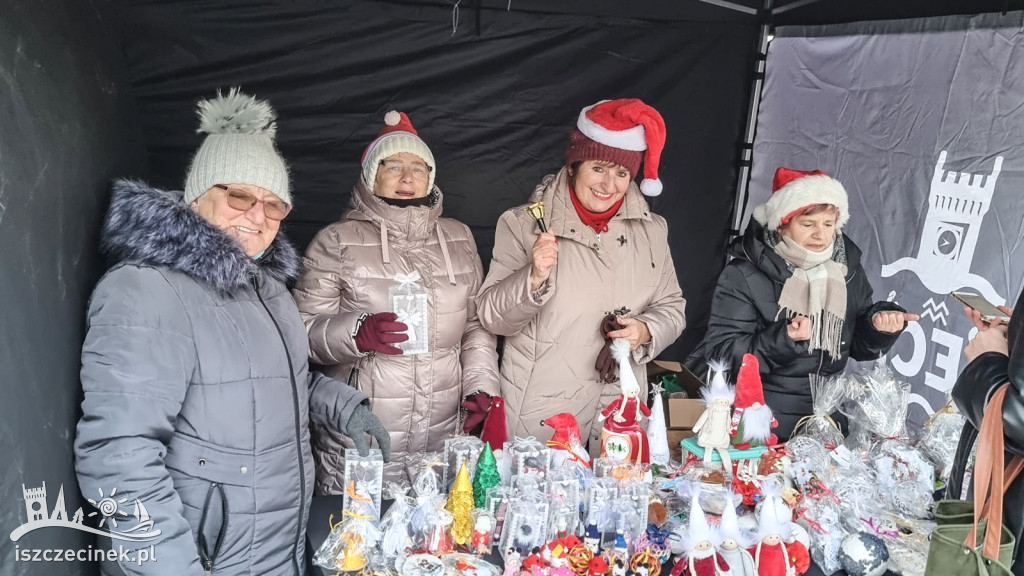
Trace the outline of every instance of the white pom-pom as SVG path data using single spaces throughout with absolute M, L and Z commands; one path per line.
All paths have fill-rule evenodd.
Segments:
M 198 105 L 198 113 L 200 120 L 199 133 L 218 134 L 243 134 L 256 135 L 261 134 L 274 137 L 276 133 L 276 113 L 267 102 L 240 92 L 239 88 L 233 88 L 224 96 L 219 91 L 215 98 L 201 101 Z
M 387 112 L 384 118 L 385 124 L 389 126 L 394 126 L 398 125 L 401 121 L 401 117 L 400 113 L 394 110 L 390 110 L 392 111 Z
M 641 183 L 640 188 L 642 193 L 647 196 L 654 197 L 660 195 L 663 190 L 663 185 L 660 179 L 644 179 Z
M 628 361 L 631 351 L 629 341 L 625 339 L 614 339 L 610 346 L 610 350 L 613 357 L 617 362 Z

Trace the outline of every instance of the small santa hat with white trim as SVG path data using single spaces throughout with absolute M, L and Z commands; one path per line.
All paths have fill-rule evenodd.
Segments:
M 601 101 L 585 108 L 580 112 L 576 127 L 570 134 L 571 143 L 566 152 L 567 165 L 583 161 L 608 161 L 624 166 L 634 178 L 638 174 L 641 162 L 644 166 L 643 179 L 639 187 L 646 196 L 657 196 L 662 192 L 663 186 L 658 174 L 660 159 L 665 144 L 666 130 L 663 118 L 654 108 L 637 99 L 618 99 Z
M 772 195 L 767 202 L 754 208 L 752 217 L 770 230 L 776 230 L 802 212 L 816 205 L 830 204 L 836 207 L 839 213 L 835 228 L 840 229 L 849 219 L 849 210 L 847 193 L 841 183 L 820 170 L 803 171 L 780 167 L 776 170 L 773 180 Z
M 405 152 L 418 156 L 430 169 L 428 177 L 428 193 L 433 189 L 436 173 L 436 164 L 431 151 L 424 141 L 419 137 L 417 132 L 406 113 L 392 110 L 384 116 L 385 125 L 379 133 L 377 138 L 370 143 L 364 152 L 361 160 L 363 180 L 369 188 L 373 189 L 380 162 L 393 155 Z

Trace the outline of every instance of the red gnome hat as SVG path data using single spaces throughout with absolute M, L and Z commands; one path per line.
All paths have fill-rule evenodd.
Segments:
M 734 447 L 744 450 L 752 445 L 772 445 L 778 442 L 777 436 L 771 432 L 771 428 L 777 427 L 778 423 L 765 402 L 757 357 L 751 354 L 745 354 L 737 377 L 733 416 L 731 423 L 730 434 Z
M 508 434 L 506 422 L 506 417 L 503 398 L 499 396 L 494 396 L 484 422 L 480 438 L 491 446 L 496 458 L 501 458 L 503 447 L 508 438 Z

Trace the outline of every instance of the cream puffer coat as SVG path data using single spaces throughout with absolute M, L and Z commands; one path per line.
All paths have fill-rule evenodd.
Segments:
M 304 259 L 305 272 L 293 292 L 310 337 L 311 361 L 322 366 L 326 374 L 350 383 L 369 396 L 372 410 L 391 433 L 392 462 L 385 469 L 385 480 L 407 479 L 418 454 L 442 450 L 445 438 L 458 431 L 460 403 L 465 396 L 479 391 L 498 395 L 496 338 L 479 325 L 474 299 L 483 278 L 482 266 L 470 228 L 454 219 L 441 218 L 443 197 L 438 187 L 431 192 L 437 199 L 429 206 L 400 208 L 384 203 L 360 180 L 353 191 L 350 209 L 341 220 L 323 229 L 309 246 Z M 366 354 L 357 349 L 354 339 L 362 314 L 390 311 L 389 288 L 396 283 L 396 276 L 418 272 L 429 299 L 429 352 L 417 355 Z M 344 448 L 353 446 L 348 438 L 326 427 L 313 425 L 313 451 L 316 464 L 317 494 L 340 494 L 344 489 Z M 358 382 L 349 380 L 358 367 Z
M 543 441 L 551 437 L 552 430 L 541 425 L 543 418 L 562 412 L 573 412 L 584 435 L 599 437 L 598 411 L 620 393 L 619 383 L 599 384 L 595 361 L 604 343 L 599 324 L 607 313 L 623 308 L 647 324 L 653 340 L 633 352 L 632 364 L 639 383 L 647 382 L 645 366 L 681 334 L 685 324 L 683 299 L 668 244 L 666 220 L 652 213 L 636 184 L 631 182 L 619 211 L 609 222 L 609 231 L 599 235 L 581 221 L 571 202 L 565 167 L 556 175 L 548 175 L 535 191 L 529 202 L 544 200 L 548 228 L 559 240 L 558 261 L 547 283 L 547 290 L 536 299 L 529 286 L 533 244 L 540 232 L 537 223 L 520 207 L 506 211 L 498 221 L 493 257 L 487 278 L 476 300 L 482 326 L 506 339 L 501 368 L 501 387 L 505 402 L 509 436 L 534 436 Z M 598 442 L 591 441 L 592 453 Z

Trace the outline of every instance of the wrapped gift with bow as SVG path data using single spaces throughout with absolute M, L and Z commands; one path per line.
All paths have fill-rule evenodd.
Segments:
M 427 291 L 421 283 L 422 278 L 417 270 L 407 274 L 397 274 L 394 279 L 396 283 L 389 287 L 389 298 L 391 309 L 397 316 L 397 321 L 407 325 L 409 340 L 395 344 L 401 349 L 405 355 L 412 355 L 426 353 L 429 348 L 429 303 Z

